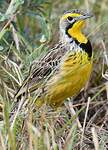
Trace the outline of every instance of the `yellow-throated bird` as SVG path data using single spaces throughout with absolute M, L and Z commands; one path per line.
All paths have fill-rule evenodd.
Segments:
M 87 38 L 82 32 L 81 29 L 84 27 L 86 19 L 92 17 L 92 14 L 83 12 L 78 10 L 71 10 L 73 11 L 68 11 L 64 13 L 62 17 L 60 19 L 60 38 L 59 42 L 55 46 L 55 47 L 48 51 L 46 55 L 45 56 L 41 58 L 41 60 L 36 63 L 35 64 L 29 76 L 24 82 L 22 86 L 19 90 L 16 95 L 17 99 L 22 93 L 23 95 L 26 91 L 32 93 L 30 92 L 35 92 L 36 94 L 36 105 L 40 106 L 45 102 L 51 106 L 53 107 L 57 107 L 61 105 L 64 101 L 66 98 L 74 96 L 84 87 L 90 76 L 92 68 L 92 47 L 90 42 Z

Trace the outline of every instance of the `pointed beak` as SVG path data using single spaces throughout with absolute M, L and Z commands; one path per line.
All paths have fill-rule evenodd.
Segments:
M 83 20 L 93 17 L 94 15 L 90 13 L 86 13 L 86 14 L 80 16 L 75 19 L 77 20 Z

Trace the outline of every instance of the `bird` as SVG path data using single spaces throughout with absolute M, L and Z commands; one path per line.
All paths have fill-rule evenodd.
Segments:
M 65 11 L 61 17 L 59 23 L 59 41 L 50 49 L 48 51 L 45 55 L 33 64 L 30 70 L 30 72 L 28 76 L 24 81 L 19 89 L 15 95 L 17 99 L 22 95 L 26 94 L 24 93 L 29 93 L 31 96 L 33 92 L 36 95 L 35 100 L 35 106 L 40 107 L 45 103 L 54 108 L 60 107 L 67 98 L 73 97 L 80 93 L 80 92 L 84 87 L 89 79 L 92 71 L 93 61 L 93 55 L 91 42 L 83 32 L 82 29 L 86 28 L 85 27 L 86 19 L 93 17 L 93 13 L 87 12 L 80 10 L 75 9 L 73 10 Z

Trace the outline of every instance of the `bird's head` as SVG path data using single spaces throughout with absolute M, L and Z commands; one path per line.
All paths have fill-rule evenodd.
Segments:
M 64 34 L 68 35 L 69 38 L 72 38 L 76 40 L 81 43 L 86 43 L 87 41 L 86 37 L 82 34 L 81 30 L 84 26 L 85 24 L 85 20 L 93 16 L 91 13 L 86 13 L 79 10 L 71 10 L 73 11 L 68 11 L 64 13 L 60 20 L 60 33 L 61 31 L 63 35 Z

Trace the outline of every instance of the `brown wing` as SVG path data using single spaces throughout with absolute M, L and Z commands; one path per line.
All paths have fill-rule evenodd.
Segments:
M 61 61 L 62 55 L 63 57 L 66 52 L 66 51 L 65 47 L 61 44 L 63 43 L 60 43 L 58 44 L 52 49 L 48 52 L 47 53 L 44 57 L 39 60 L 41 61 L 35 62 L 34 62 L 30 69 L 30 71 L 29 75 L 24 81 L 22 85 L 16 94 L 16 98 L 18 97 L 27 91 L 33 92 L 34 90 L 38 89 L 41 85 L 45 84 L 46 79 L 50 78 L 51 76 L 59 70 L 59 65 Z

